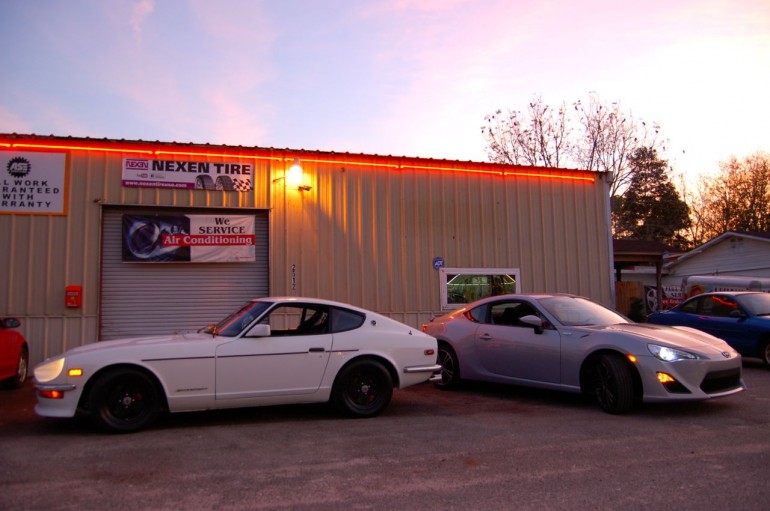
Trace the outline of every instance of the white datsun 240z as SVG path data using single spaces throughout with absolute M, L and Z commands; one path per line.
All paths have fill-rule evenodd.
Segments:
M 394 387 L 402 388 L 430 380 L 441 367 L 436 364 L 437 344 L 435 338 L 389 318 L 354 306 L 325 300 L 301 298 L 261 298 L 249 302 L 219 323 L 191 333 L 98 342 L 76 348 L 46 360 L 35 367 L 34 376 L 37 398 L 36 413 L 46 417 L 72 417 L 79 412 L 86 413 L 105 429 L 114 432 L 132 432 L 148 426 L 164 411 L 174 412 L 330 401 L 344 414 L 355 417 L 369 417 L 379 414 L 390 402 Z

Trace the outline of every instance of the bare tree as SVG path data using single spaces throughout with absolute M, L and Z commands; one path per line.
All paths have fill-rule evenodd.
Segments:
M 611 173 L 610 196 L 615 196 L 623 193 L 631 181 L 633 170 L 629 165 L 629 158 L 638 148 L 643 147 L 657 150 L 657 136 L 660 128 L 656 123 L 651 127 L 653 137 L 644 121 L 636 122 L 632 116 L 621 111 L 620 102 L 614 102 L 608 105 L 602 102 L 595 93 L 590 93 L 587 103 L 579 100 L 573 105 L 582 129 L 581 133 L 582 137 L 574 146 L 574 156 L 579 168 Z
M 569 140 L 570 129 L 564 104 L 556 110 L 544 104 L 539 97 L 529 103 L 527 112 L 498 110 L 494 113 L 485 117 L 486 125 L 480 129 L 487 142 L 487 150 L 490 160 L 494 162 L 534 166 L 559 167 L 565 164 L 570 151 Z
M 605 105 L 595 93 L 591 93 L 587 101 L 578 100 L 573 105 L 573 118 L 569 117 L 564 103 L 557 110 L 544 104 L 539 96 L 529 103 L 527 111 L 499 111 L 485 117 L 486 125 L 480 129 L 487 142 L 488 157 L 494 162 L 539 166 L 558 167 L 565 166 L 611 173 L 610 195 L 614 196 L 622 193 L 629 184 L 632 172 L 628 164 L 628 157 L 639 147 L 658 149 L 657 136 L 660 128 L 656 125 L 648 126 L 643 122 L 637 123 L 631 115 L 623 113 L 618 102 Z

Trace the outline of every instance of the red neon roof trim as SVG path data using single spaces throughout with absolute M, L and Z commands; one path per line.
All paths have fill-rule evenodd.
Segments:
M 130 149 L 129 148 L 117 149 L 99 146 L 80 146 L 62 145 L 40 144 L 17 143 L 13 143 L 12 148 L 25 148 L 48 149 L 62 149 L 73 150 L 98 151 L 128 153 L 138 153 L 152 155 L 153 151 L 152 150 Z
M 591 183 L 595 183 L 595 178 L 591 176 L 581 176 L 572 174 L 554 173 L 523 172 L 507 172 L 507 171 L 502 174 L 506 176 L 537 177 L 556 179 L 585 181 Z
M 282 161 L 284 158 L 269 156 L 254 156 L 238 154 L 218 153 L 189 152 L 183 151 L 174 151 L 156 150 L 152 152 L 156 155 L 173 155 L 211 157 L 232 157 L 248 159 L 269 160 Z
M 142 149 L 125 147 L 115 148 L 114 145 L 120 142 L 108 141 L 113 147 L 98 145 L 41 144 L 22 142 L 0 142 L 0 147 L 7 148 L 51 149 L 66 150 L 99 151 L 115 153 L 135 153 L 153 156 L 168 155 L 175 156 L 225 157 L 258 160 L 291 161 L 298 157 L 304 162 L 375 167 L 383 167 L 399 171 L 407 169 L 458 172 L 504 176 L 580 181 L 596 183 L 596 177 L 578 171 L 572 172 L 554 171 L 550 172 L 497 170 L 478 168 L 465 168 L 438 166 L 403 164 L 393 164 L 373 162 L 307 158 L 300 156 L 285 157 L 269 156 L 247 155 L 240 153 L 219 153 L 192 151 L 173 151 L 153 149 Z M 152 143 L 146 143 L 144 147 L 151 147 Z
M 306 158 L 299 156 L 300 161 L 303 162 L 322 163 L 335 164 L 356 165 L 361 166 L 371 166 L 384 167 L 396 169 L 400 169 L 400 165 L 394 164 L 390 164 L 371 162 L 362 162 L 339 160 L 328 160 L 314 159 Z M 296 157 L 287 157 L 283 159 L 286 161 L 293 161 Z

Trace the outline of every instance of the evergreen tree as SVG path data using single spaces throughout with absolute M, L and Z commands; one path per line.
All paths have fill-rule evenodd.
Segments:
M 655 149 L 648 147 L 639 147 L 629 156 L 629 167 L 632 172 L 628 188 L 622 196 L 613 198 L 613 224 L 616 237 L 621 238 L 656 241 L 672 246 L 680 246 L 686 243 L 681 231 L 690 226 L 689 208 L 668 176 L 668 162 L 659 158 Z

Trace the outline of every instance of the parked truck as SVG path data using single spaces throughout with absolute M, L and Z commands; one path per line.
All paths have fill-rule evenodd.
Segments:
M 720 276 L 708 275 L 706 276 L 696 275 L 683 278 L 682 283 L 683 298 L 686 299 L 690 297 L 704 292 L 727 291 L 757 291 L 770 292 L 770 277 L 736 276 L 731 275 L 727 276 Z

